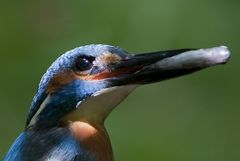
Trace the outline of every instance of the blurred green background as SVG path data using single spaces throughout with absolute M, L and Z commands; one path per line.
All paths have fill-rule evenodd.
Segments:
M 153 161 L 157 160 L 172 161 L 240 161 L 240 155 L 240 72 L 240 18 L 240 1 L 234 0 L 204 0 L 200 1 L 188 0 L 124 0 L 114 1 L 106 0 L 76 1 L 50 0 L 29 1 L 25 0 L 19 1 L 0 0 L 0 114 L 0 158 L 2 158 L 14 140 L 23 129 L 27 112 L 41 76 L 48 67 L 58 56 L 66 51 L 78 46 L 95 43 L 112 44 L 123 48 L 132 53 L 181 48 L 201 48 L 225 45 L 229 47 L 232 53 L 231 61 L 227 65 L 214 67 L 191 75 L 155 84 L 140 87 L 112 112 L 106 123 L 112 142 L 116 161 Z

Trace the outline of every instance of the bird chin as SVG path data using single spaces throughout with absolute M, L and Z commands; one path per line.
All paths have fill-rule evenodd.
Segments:
M 125 86 L 117 86 L 103 89 L 95 93 L 87 99 L 80 101 L 77 105 L 75 110 L 66 116 L 64 117 L 63 121 L 66 122 L 82 121 L 85 122 L 95 122 L 93 123 L 103 124 L 105 119 L 114 108 L 115 107 L 127 97 L 137 86 L 138 85 L 127 85 Z

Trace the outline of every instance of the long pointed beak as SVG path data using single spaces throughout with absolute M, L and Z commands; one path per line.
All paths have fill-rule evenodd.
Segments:
M 125 85 L 132 84 L 141 84 L 152 83 L 172 78 L 188 74 L 208 67 L 220 64 L 225 64 L 229 60 L 230 56 L 230 52 L 227 47 L 223 46 L 216 47 L 205 49 L 184 49 L 176 50 L 164 51 L 149 53 L 140 54 L 134 55 L 125 60 L 124 60 L 112 67 L 112 71 L 122 71 L 120 76 L 114 77 L 109 78 L 109 82 L 110 82 L 115 86 Z

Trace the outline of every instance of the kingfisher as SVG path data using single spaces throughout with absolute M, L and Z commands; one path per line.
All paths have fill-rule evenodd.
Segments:
M 222 46 L 204 49 L 182 49 L 162 51 L 137 54 L 130 54 L 126 51 L 120 48 L 109 45 L 93 44 L 79 47 L 67 52 L 59 57 L 49 68 L 43 76 L 40 82 L 39 87 L 32 101 L 26 122 L 24 130 L 18 137 L 12 145 L 3 160 L 6 161 L 114 161 L 112 148 L 108 134 L 104 125 L 104 121 L 114 108 L 121 102 L 137 87 L 141 85 L 158 82 L 164 80 L 188 74 L 212 66 L 219 64 L 225 64 L 228 60 L 230 56 L 230 52 L 227 47 Z

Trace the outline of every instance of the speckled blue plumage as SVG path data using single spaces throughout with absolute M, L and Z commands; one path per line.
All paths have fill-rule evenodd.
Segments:
M 96 57 L 101 54 L 105 52 L 109 52 L 116 53 L 122 56 L 122 57 L 126 57 L 127 53 L 128 52 L 126 52 L 120 48 L 108 45 L 104 45 L 98 44 L 100 45 L 89 45 L 76 48 L 67 52 L 61 56 L 51 65 L 47 71 L 43 76 L 40 82 L 38 90 L 34 98 L 30 108 L 26 123 L 26 127 L 29 124 L 32 118 L 37 111 L 43 101 L 47 96 L 46 90 L 47 86 L 47 85 L 53 76 L 61 71 L 61 70 L 72 67 L 76 58 L 77 57 L 81 55 L 87 55 Z M 81 94 L 84 96 L 84 93 Z
M 69 131 L 65 128 L 54 128 L 48 129 L 38 131 L 30 131 L 24 132 L 17 138 L 15 142 L 10 149 L 3 161 L 43 161 L 47 160 L 51 161 L 55 160 L 60 161 L 97 161 L 76 141 Z

